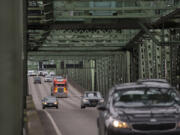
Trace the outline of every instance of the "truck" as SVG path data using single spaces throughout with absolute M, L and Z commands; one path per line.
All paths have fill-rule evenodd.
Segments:
M 53 81 L 53 84 L 51 90 L 51 95 L 56 97 L 63 98 L 67 98 L 68 96 L 67 83 L 67 79 L 62 77 L 55 77 Z

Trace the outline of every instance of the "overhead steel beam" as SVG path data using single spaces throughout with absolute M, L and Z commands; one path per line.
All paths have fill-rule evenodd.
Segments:
M 74 18 L 75 19 L 146 19 L 150 18 L 148 19 L 154 18 L 158 18 L 162 16 L 158 15 L 148 15 L 145 13 L 135 13 L 131 14 L 126 14 L 119 16 L 64 16 L 66 15 L 62 16 L 57 16 L 56 22 L 57 21 L 69 21 L 65 19 L 71 19 L 72 22 Z
M 167 42 L 161 42 L 161 45 L 166 46 L 180 46 L 180 41 L 171 41 Z
M 71 47 L 54 47 L 49 46 L 45 47 L 42 47 L 38 48 L 38 51 L 90 51 L 88 52 L 95 51 L 114 51 L 119 50 L 122 48 L 120 47 L 96 47 L 98 46 L 92 47 L 73 47 L 75 46 Z
M 115 52 L 111 51 L 102 51 L 94 52 L 90 52 L 87 50 L 82 52 L 80 51 L 76 51 L 78 52 L 72 51 L 67 51 L 69 52 L 61 51 L 57 52 L 59 51 L 32 51 L 28 52 L 28 56 L 100 56 L 113 55 L 121 53 L 120 51 L 113 51 Z
M 105 8 L 107 7 L 102 8 L 104 7 L 99 8 L 95 7 L 96 8 L 87 8 L 89 7 L 85 8 L 71 7 L 70 8 L 64 7 L 57 11 L 55 12 L 66 11 L 70 11 L 68 10 L 73 11 L 125 11 L 123 12 L 128 11 L 132 11 L 136 12 L 147 10 L 173 10 L 178 8 L 179 6 L 180 5 L 170 6 L 172 7 L 167 7 L 167 5 L 162 6 L 160 5 L 157 7 L 149 7 L 151 6 L 147 7 L 148 6 L 144 7 L 141 6 L 137 7 L 138 6 L 127 7 L 111 8 Z
M 144 32 L 146 32 L 150 37 L 155 44 L 160 45 L 162 45 L 160 43 L 155 37 L 143 23 L 139 22 L 139 24 Z

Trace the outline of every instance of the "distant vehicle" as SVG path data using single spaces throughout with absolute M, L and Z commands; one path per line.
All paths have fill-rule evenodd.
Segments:
M 55 72 L 51 71 L 49 74 L 52 76 L 55 76 Z
M 45 75 L 44 82 L 52 82 L 53 80 L 52 76 L 48 75 L 46 77 Z
M 54 107 L 58 108 L 58 101 L 56 97 L 48 96 L 49 97 L 44 97 L 42 101 L 42 108 L 45 109 L 47 107 Z
M 103 97 L 101 96 L 100 92 L 90 91 L 85 91 L 83 97 L 82 95 L 81 104 L 81 109 L 85 108 L 86 107 L 95 107 L 99 104 L 103 103 L 104 101 Z
M 60 77 L 55 77 L 53 81 L 53 85 L 51 89 L 51 95 L 54 96 L 62 98 L 64 98 L 62 97 L 67 98 L 68 97 L 67 82 L 68 81 L 64 78 Z
M 45 76 L 49 75 L 48 74 L 48 71 L 44 71 L 43 74 Z
M 139 81 L 136 83 L 130 83 L 117 85 L 110 90 L 106 103 L 102 105 L 98 106 L 99 114 L 97 121 L 99 135 L 117 135 L 124 134 L 122 135 L 139 134 L 146 134 L 151 135 L 149 134 L 163 135 L 167 134 L 180 135 L 180 96 L 178 92 L 166 82 L 158 81 L 147 80 L 145 81 Z
M 46 72 L 42 71 L 38 71 L 38 75 L 41 76 L 45 76 L 44 72 L 45 73 Z
M 35 76 L 34 79 L 34 84 L 38 84 L 36 83 L 41 84 L 41 78 L 39 76 Z
M 36 76 L 38 74 L 33 70 L 29 70 L 28 72 L 28 76 Z

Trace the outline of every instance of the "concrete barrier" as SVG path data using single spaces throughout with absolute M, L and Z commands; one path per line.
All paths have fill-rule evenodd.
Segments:
M 27 107 L 25 111 L 26 117 L 25 116 L 26 126 L 26 134 L 29 135 L 44 135 L 43 127 L 41 123 L 40 118 L 39 118 L 37 110 L 36 111 L 35 106 L 32 99 L 32 96 L 27 96 L 26 100 L 27 104 Z

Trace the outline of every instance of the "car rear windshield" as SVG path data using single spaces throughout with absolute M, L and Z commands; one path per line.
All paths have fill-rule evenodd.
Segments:
M 143 89 L 135 89 L 120 91 L 114 93 L 113 96 L 113 105 L 116 107 L 138 107 L 155 106 L 170 106 L 174 104 L 178 101 L 178 103 L 180 99 L 175 90 L 171 89 L 157 88 L 145 88 Z
M 90 93 L 85 93 L 85 97 L 91 98 L 92 96 L 92 98 L 95 97 L 101 98 L 102 97 L 100 93 L 98 92 L 88 92 Z
M 51 102 L 55 102 L 56 100 L 56 98 L 48 98 L 47 101 Z
M 33 79 L 37 80 L 41 80 L 41 78 L 37 77 Z

